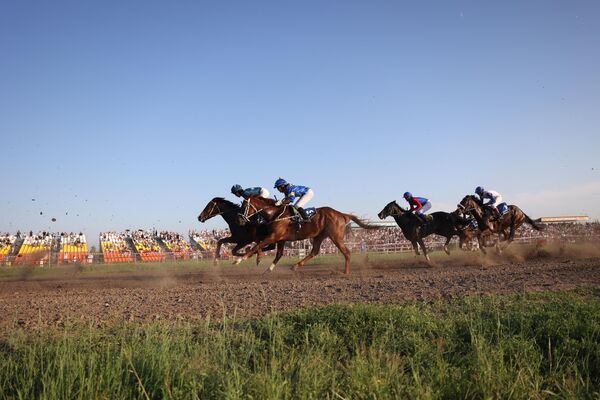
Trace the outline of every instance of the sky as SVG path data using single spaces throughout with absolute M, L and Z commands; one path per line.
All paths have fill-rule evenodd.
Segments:
M 200 225 L 196 217 L 213 196 L 234 198 L 228 191 L 233 184 L 271 188 L 278 177 L 314 188 L 313 206 L 328 206 L 371 219 L 391 200 L 401 200 L 404 190 L 430 199 L 434 210 L 454 211 L 457 202 L 478 185 L 499 191 L 509 204 L 517 204 L 533 217 L 582 214 L 600 218 L 600 1 L 434 1 L 412 2 L 388 1 L 180 1 L 10 1 L 0 1 L 0 168 L 4 172 L 0 200 L 0 233 L 21 230 L 84 231 L 92 242 L 101 231 L 156 228 L 184 233 L 191 229 L 212 229 L 226 226 L 219 217 Z

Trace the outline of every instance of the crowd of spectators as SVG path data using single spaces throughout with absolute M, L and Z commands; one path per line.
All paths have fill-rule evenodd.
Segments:
M 23 245 L 31 246 L 29 247 L 34 248 L 42 248 L 46 249 L 51 247 L 53 241 L 53 237 L 52 233 L 43 231 L 44 232 L 39 232 L 35 235 L 31 230 L 28 235 L 25 237 Z
M 131 232 L 131 237 L 136 248 L 139 253 L 149 253 L 147 252 L 156 253 L 162 252 L 158 243 L 155 239 L 157 233 L 153 231 L 144 230 L 140 229 Z
M 175 253 L 191 253 L 192 251 L 190 243 L 186 241 L 184 236 L 175 232 L 161 231 L 158 236 L 169 250 Z
M 129 238 L 129 235 L 125 233 L 109 232 L 104 232 L 100 234 L 100 240 L 102 251 L 107 252 L 128 253 L 132 253 L 127 243 L 127 239 Z
M 72 232 L 69 233 L 63 232 L 59 234 L 60 238 L 60 241 L 61 245 L 71 245 L 78 246 L 86 244 L 86 240 L 85 236 L 81 231 L 77 234 Z
M 222 238 L 230 236 L 230 232 L 229 229 L 214 229 L 212 230 L 207 230 L 201 231 L 191 230 L 188 235 L 205 250 L 208 251 L 215 251 L 217 241 Z
M 600 236 L 600 222 L 592 222 L 590 223 L 556 223 L 546 224 L 543 230 L 538 231 L 526 224 L 521 227 L 516 233 L 516 237 L 546 238 L 553 239 L 564 239 L 586 237 Z
M 0 234 L 0 255 L 6 255 L 10 250 L 10 248 L 15 241 L 17 237 L 8 233 L 2 233 L 4 234 Z
M 2 248 L 6 247 L 10 245 L 14 242 L 16 238 L 15 236 L 8 233 L 4 233 L 0 234 L 0 248 Z

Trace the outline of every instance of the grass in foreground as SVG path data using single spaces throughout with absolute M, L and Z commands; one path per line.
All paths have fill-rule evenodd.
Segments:
M 513 296 L 470 297 L 453 301 L 419 302 L 397 305 L 328 306 L 272 315 L 256 320 L 226 319 L 221 323 L 182 324 L 178 326 L 151 324 L 99 328 L 74 326 L 62 330 L 33 333 L 17 330 L 6 332 L 0 343 L 0 398 L 141 398 L 296 398 L 300 399 L 383 398 L 600 398 L 600 290 L 579 290 L 571 292 L 530 294 Z

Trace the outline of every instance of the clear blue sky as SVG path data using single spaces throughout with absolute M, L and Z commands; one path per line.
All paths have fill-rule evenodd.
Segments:
M 600 1 L 429 2 L 367 1 L 179 2 L 153 1 L 4 1 L 0 3 L 0 124 L 2 181 L 0 231 L 49 229 L 86 232 L 93 240 L 99 231 L 154 227 L 182 231 L 222 226 L 220 220 L 199 225 L 196 216 L 213 195 L 227 196 L 231 184 L 271 187 L 278 176 L 315 189 L 314 206 L 327 205 L 371 218 L 391 199 L 399 199 L 405 190 L 430 198 L 436 209 L 450 209 L 478 184 L 500 191 L 508 202 L 520 205 L 532 216 L 583 214 L 600 217 Z

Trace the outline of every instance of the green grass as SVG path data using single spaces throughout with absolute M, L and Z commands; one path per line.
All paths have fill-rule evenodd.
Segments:
M 399 305 L 330 306 L 272 315 L 256 320 L 225 319 L 221 322 L 188 323 L 172 326 L 155 323 L 102 327 L 69 326 L 60 330 L 29 332 L 15 328 L 4 333 L 0 346 L 0 398 L 46 398 L 50 399 L 131 398 L 256 398 L 338 399 L 345 398 L 600 398 L 600 290 L 579 290 L 570 292 L 529 294 L 510 296 L 469 297 L 452 301 L 416 302 Z

